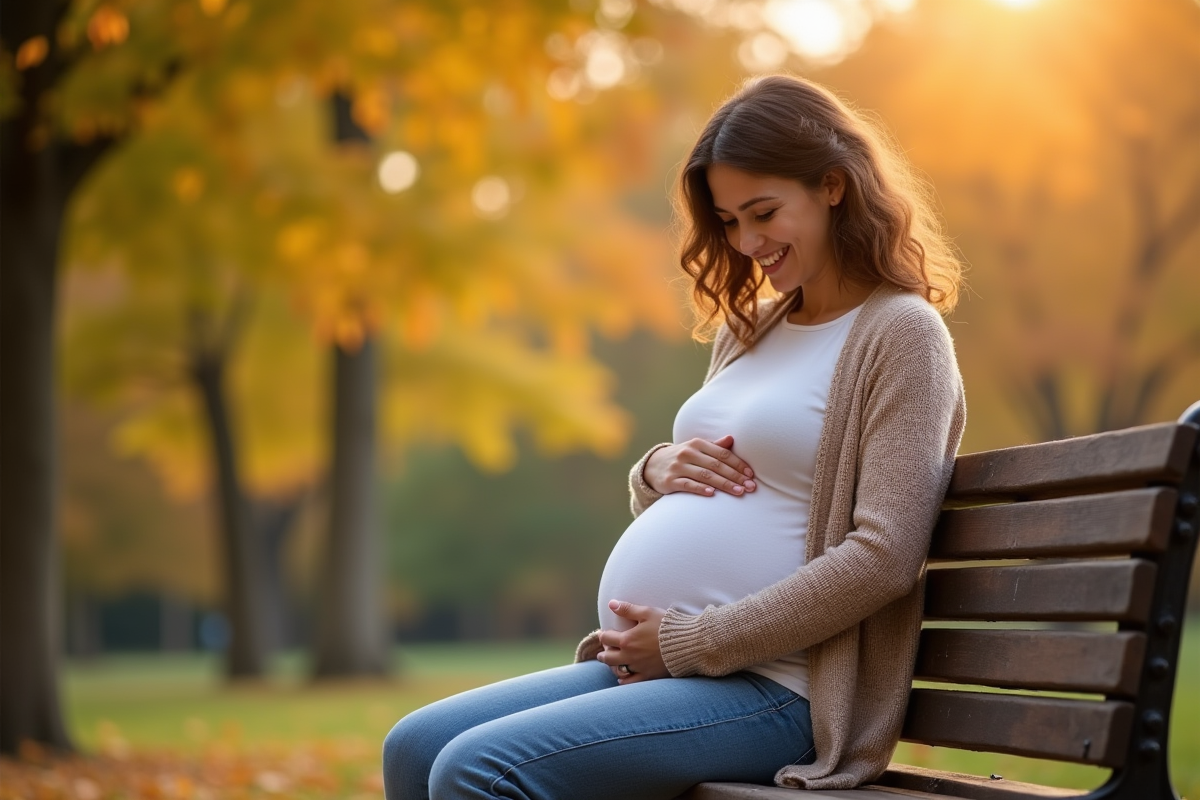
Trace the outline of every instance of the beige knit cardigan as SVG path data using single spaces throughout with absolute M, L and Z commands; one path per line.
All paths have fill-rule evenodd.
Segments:
M 815 466 L 805 564 L 785 579 L 739 601 L 691 615 L 670 608 L 658 633 L 662 654 L 671 676 L 723 676 L 807 647 L 810 673 L 810 699 L 817 758 L 812 765 L 784 765 L 774 777 L 779 786 L 815 789 L 851 788 L 876 778 L 886 767 L 900 735 L 916 652 L 922 605 L 925 560 L 931 533 L 947 486 L 965 423 L 965 400 L 950 335 L 937 311 L 921 297 L 883 285 L 871 294 L 855 321 L 835 367 Z M 746 351 L 725 327 L 717 335 L 706 381 Z M 649 452 L 631 472 L 632 504 L 635 516 L 660 497 L 644 483 L 641 472 Z M 793 297 L 762 305 L 759 337 L 785 316 Z M 596 631 L 579 644 L 575 660 L 591 660 L 600 649 Z

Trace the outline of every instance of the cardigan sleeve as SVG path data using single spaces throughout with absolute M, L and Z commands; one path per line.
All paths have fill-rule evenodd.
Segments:
M 629 475 L 630 505 L 632 514 L 636 518 L 663 495 L 649 486 L 644 477 L 644 469 L 651 456 L 658 450 L 664 447 L 670 446 L 673 442 L 663 442 L 653 446 L 634 464 Z
M 852 368 L 865 370 L 857 422 L 861 426 L 854 474 L 850 530 L 835 543 L 785 579 L 739 601 L 691 615 L 670 608 L 661 625 L 659 639 L 665 663 L 673 676 L 726 674 L 812 646 L 857 623 L 913 589 L 921 575 L 931 532 L 948 484 L 965 417 L 961 380 L 948 331 L 930 307 L 889 320 L 885 329 L 868 348 L 866 361 Z M 830 492 L 845 478 L 838 472 L 850 468 L 841 463 L 829 466 Z

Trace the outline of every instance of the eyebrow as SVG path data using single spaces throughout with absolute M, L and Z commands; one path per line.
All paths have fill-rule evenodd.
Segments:
M 763 196 L 759 196 L 749 199 L 738 206 L 738 211 L 743 211 L 758 202 L 765 200 L 773 200 L 778 199 L 774 196 L 765 195 Z M 714 212 L 731 213 L 719 207 L 714 206 Z

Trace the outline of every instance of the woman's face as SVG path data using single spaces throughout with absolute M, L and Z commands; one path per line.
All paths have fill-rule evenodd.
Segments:
M 817 190 L 810 190 L 798 181 L 781 177 L 749 173 L 720 163 L 707 167 L 707 179 L 714 203 L 714 211 L 724 225 L 728 242 L 738 251 L 752 257 L 777 291 L 786 292 L 823 280 L 836 279 L 837 275 L 831 237 L 831 208 L 842 200 L 845 180 L 839 171 L 830 172 Z

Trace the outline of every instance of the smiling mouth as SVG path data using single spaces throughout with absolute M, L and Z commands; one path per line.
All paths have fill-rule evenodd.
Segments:
M 774 265 L 787 253 L 789 246 L 784 247 L 768 255 L 755 259 L 761 268 L 768 268 Z

